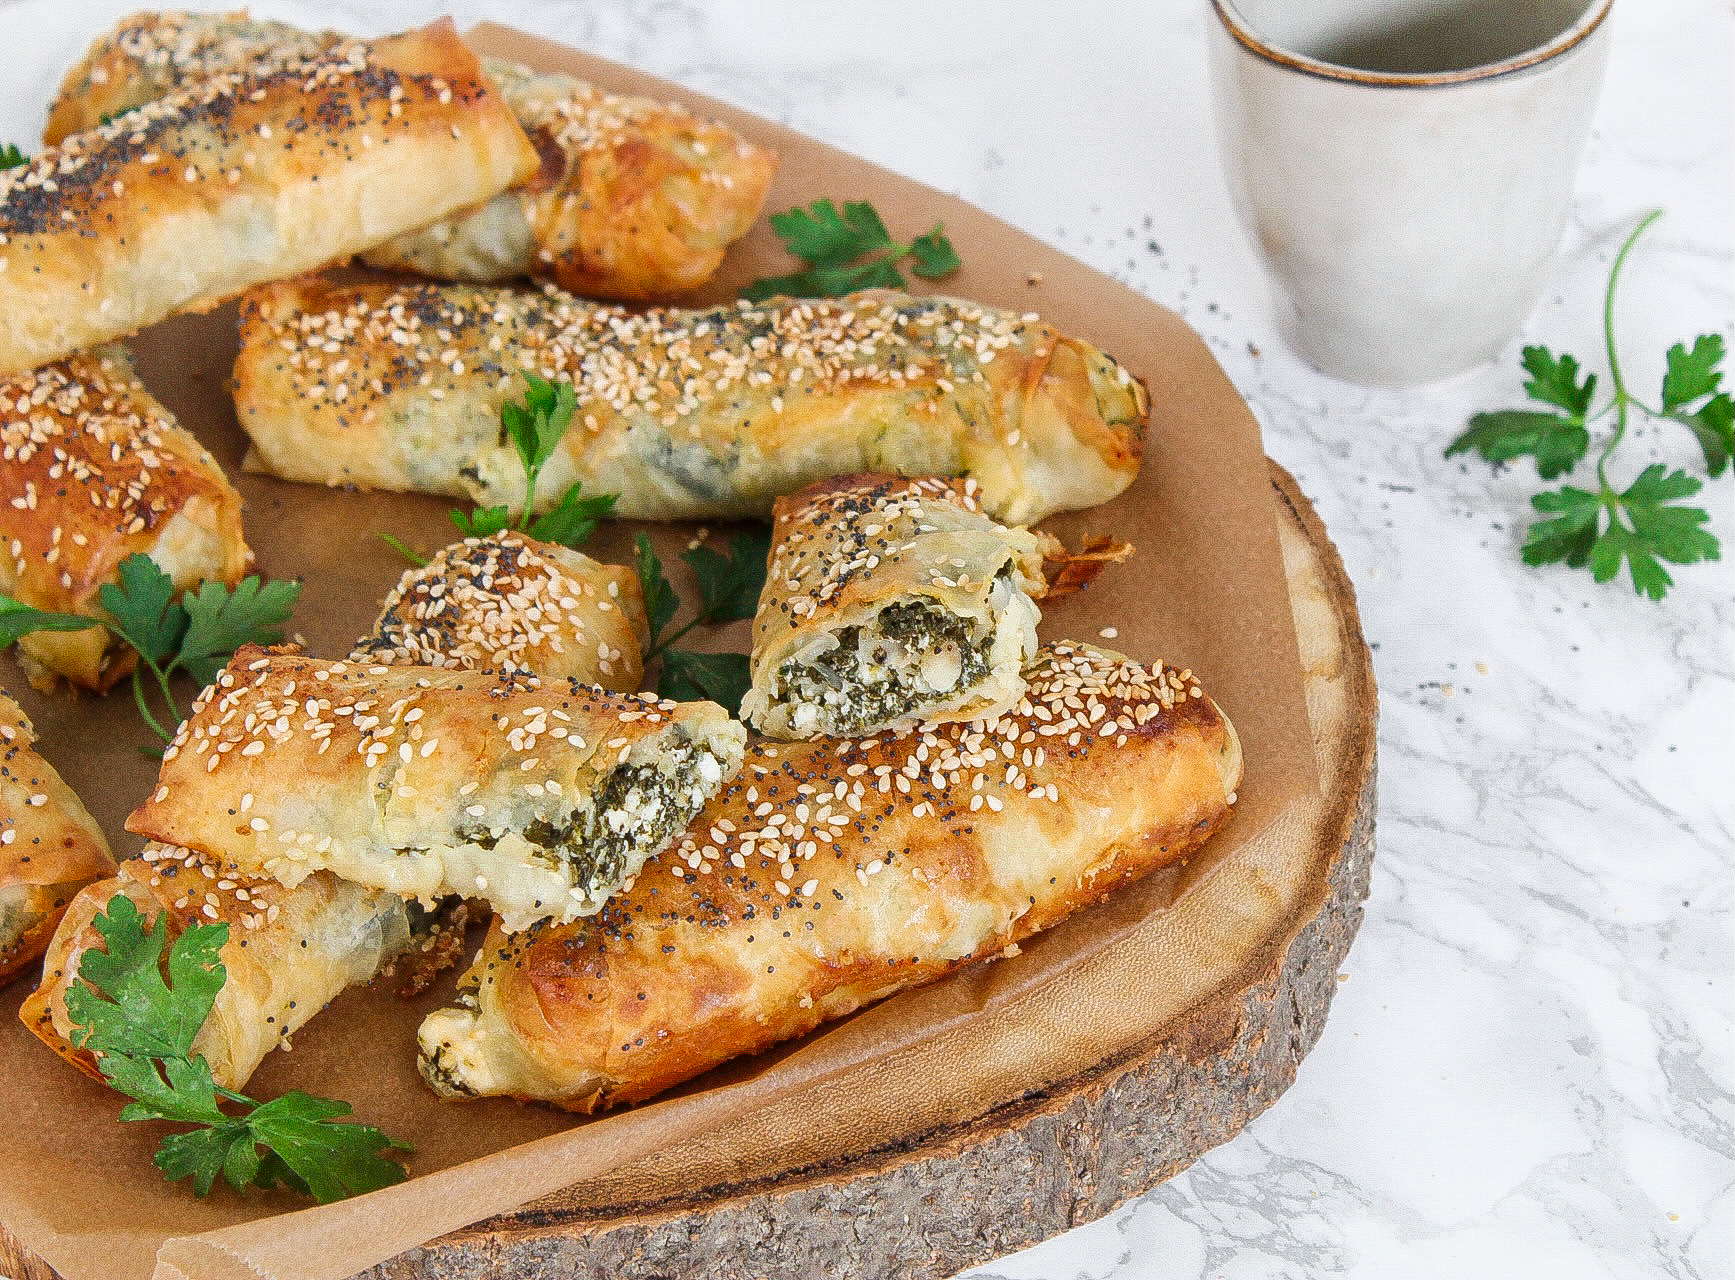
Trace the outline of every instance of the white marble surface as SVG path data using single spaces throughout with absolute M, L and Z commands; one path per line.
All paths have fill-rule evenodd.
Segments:
M 1535 477 L 1440 456 L 1471 411 L 1520 403 L 1519 345 L 1543 340 L 1602 368 L 1599 296 L 1614 247 L 1647 207 L 1669 210 L 1632 259 L 1619 309 L 1624 363 L 1637 386 L 1654 387 L 1669 343 L 1735 327 L 1735 15 L 1728 0 L 1617 0 L 1611 66 L 1549 296 L 1499 361 L 1448 383 L 1406 392 L 1368 391 L 1314 375 L 1280 344 L 1257 263 L 1233 223 L 1213 150 L 1203 52 L 1207 0 L 794 3 L 627 0 L 295 5 L 262 0 L 256 13 L 377 31 L 453 11 L 462 23 L 494 16 L 713 93 L 971 200 L 1177 309 L 1203 334 L 1262 422 L 1269 453 L 1301 477 L 1356 581 L 1382 687 L 1380 840 L 1368 910 L 1324 1036 L 1289 1093 L 1238 1138 L 1111 1217 L 972 1274 L 1033 1280 L 1252 1280 L 1265 1277 L 1724 1277 L 1735 1275 L 1735 1086 L 1731 1047 L 1731 832 L 1735 825 L 1735 600 L 1729 563 L 1686 568 L 1662 607 L 1563 569 L 1527 570 L 1517 559 Z M 0 139 L 33 140 L 52 84 L 91 34 L 137 4 L 0 0 L 10 55 L 0 86 Z M 1692 442 L 1646 431 L 1634 459 L 1690 462 Z M 1729 477 L 1707 492 L 1716 531 L 1735 558 Z

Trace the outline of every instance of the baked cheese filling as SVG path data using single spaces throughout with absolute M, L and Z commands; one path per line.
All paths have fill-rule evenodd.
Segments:
M 1006 571 L 997 576 L 990 594 L 988 616 L 975 618 L 960 615 L 927 600 L 901 601 L 884 607 L 869 624 L 848 626 L 823 636 L 808 652 L 782 663 L 778 670 L 779 701 L 788 706 L 791 727 L 798 735 L 857 736 L 907 718 L 958 707 L 996 676 L 1007 662 L 1002 637 L 1012 637 L 1011 669 L 1015 672 L 1024 656 L 1010 615 L 1035 611 Z
M 697 743 L 687 740 L 658 753 L 655 760 L 624 764 L 611 772 L 595 793 L 559 817 L 542 815 L 506 829 L 460 829 L 456 834 L 495 888 L 504 887 L 517 863 L 556 871 L 569 888 L 578 915 L 593 913 L 679 831 L 684 829 L 729 772 L 716 754 Z M 498 855 L 494 860 L 478 856 L 484 852 Z

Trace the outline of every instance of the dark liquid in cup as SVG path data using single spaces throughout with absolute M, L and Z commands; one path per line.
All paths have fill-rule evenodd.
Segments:
M 1451 4 L 1430 6 L 1428 12 L 1411 15 L 1390 15 L 1387 19 L 1341 37 L 1326 37 L 1304 52 L 1321 61 L 1356 70 L 1396 74 L 1431 74 L 1462 71 L 1505 61 L 1549 42 L 1574 23 L 1587 7 L 1581 0 L 1565 3 L 1548 3 L 1543 0 L 1459 0 Z

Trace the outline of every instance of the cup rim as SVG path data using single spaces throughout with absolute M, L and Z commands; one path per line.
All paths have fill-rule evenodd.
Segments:
M 1582 43 L 1600 26 L 1611 10 L 1614 0 L 1593 0 L 1574 23 L 1541 45 L 1497 61 L 1463 69 L 1438 72 L 1384 72 L 1347 67 L 1304 55 L 1274 44 L 1258 34 L 1236 8 L 1233 0 L 1211 0 L 1212 6 L 1227 32 L 1250 53 L 1273 63 L 1320 78 L 1368 86 L 1426 89 L 1491 79 L 1533 68 L 1556 58 Z

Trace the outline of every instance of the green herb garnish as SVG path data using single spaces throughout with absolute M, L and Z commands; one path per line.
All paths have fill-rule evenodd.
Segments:
M 583 496 L 581 482 L 574 482 L 548 511 L 532 518 L 535 495 L 541 473 L 570 426 L 576 410 L 576 394 L 571 383 L 546 380 L 529 371 L 523 371 L 526 391 L 523 404 L 508 402 L 501 408 L 501 442 L 513 444 L 527 478 L 524 503 L 516 518 L 506 505 L 476 508 L 468 513 L 452 508 L 448 517 L 463 537 L 485 537 L 511 528 L 542 541 L 576 548 L 589 541 L 599 523 L 612 515 L 619 494 Z M 382 533 L 377 536 L 415 565 L 426 565 L 428 561 L 392 535 Z
M 1610 482 L 1607 464 L 1626 435 L 1632 411 L 1686 427 L 1697 438 L 1709 476 L 1721 476 L 1735 451 L 1735 401 L 1719 388 L 1725 343 L 1719 334 L 1699 335 L 1690 350 L 1681 342 L 1669 348 L 1658 408 L 1647 405 L 1631 393 L 1621 375 L 1613 324 L 1615 290 L 1623 266 L 1637 239 L 1662 213 L 1654 209 L 1641 220 L 1615 256 L 1604 298 L 1603 325 L 1613 395 L 1607 404 L 1592 413 L 1597 381 L 1572 355 L 1556 355 L 1544 346 L 1527 346 L 1522 353 L 1527 395 L 1554 411 L 1508 410 L 1474 415 L 1465 431 L 1446 448 L 1446 456 L 1473 450 L 1495 464 L 1530 455 L 1544 480 L 1571 473 L 1590 451 L 1592 424 L 1612 414 L 1614 427 L 1596 459 L 1596 490 L 1567 485 L 1533 495 L 1532 506 L 1548 518 L 1532 523 L 1520 554 L 1527 565 L 1563 562 L 1571 568 L 1589 567 L 1595 582 L 1606 583 L 1626 564 L 1636 592 L 1661 601 L 1674 581 L 1662 563 L 1684 564 L 1720 559 L 1720 543 L 1705 527 L 1710 517 L 1704 509 L 1681 504 L 1703 488 L 1699 478 L 1655 463 L 1622 490 Z
M 767 219 L 792 255 L 808 263 L 805 271 L 760 279 L 742 290 L 741 297 L 758 302 L 774 296 L 834 297 L 870 287 L 905 288 L 907 283 L 897 264 L 906 257 L 912 258 L 910 270 L 923 279 L 937 279 L 957 270 L 962 263 L 943 232 L 943 224 L 908 243 L 894 242 L 875 208 L 867 201 L 845 202 L 841 213 L 830 199 L 820 199 L 805 209 L 796 207 Z
M 704 653 L 671 647 L 696 626 L 752 618 L 765 581 L 770 541 L 769 526 L 735 536 L 726 555 L 702 545 L 683 552 L 681 557 L 696 574 L 702 601 L 692 619 L 665 636 L 682 602 L 669 582 L 647 535 L 636 534 L 637 566 L 651 637 L 644 661 L 661 658 L 662 666 L 657 687 L 659 695 L 679 701 L 711 699 L 738 716 L 741 700 L 751 683 L 746 653 Z
M 251 574 L 233 588 L 209 581 L 178 596 L 171 578 L 144 553 L 135 553 L 120 563 L 117 583 L 104 583 L 99 590 L 99 601 L 109 616 L 101 619 L 36 610 L 0 594 L 0 649 L 37 630 L 72 631 L 101 625 L 136 650 L 139 660 L 132 673 L 132 691 L 141 716 L 158 737 L 169 742 L 182 715 L 170 686 L 175 672 L 184 671 L 203 687 L 214 678 L 237 649 L 246 644 L 270 645 L 283 641 L 282 623 L 287 622 L 299 597 L 300 583 L 290 580 L 265 582 Z M 151 708 L 146 680 L 149 673 L 168 712 L 166 726 Z
M 352 1111 L 347 1103 L 295 1091 L 263 1103 L 216 1084 L 206 1060 L 191 1050 L 228 976 L 219 954 L 228 937 L 228 925 L 193 924 L 167 948 L 165 915 L 147 931 L 136 905 L 119 893 L 93 921 L 107 948 L 86 950 L 66 995 L 67 1012 L 75 1025 L 74 1044 L 94 1054 L 97 1067 L 111 1086 L 133 1099 L 121 1112 L 122 1121 L 159 1120 L 195 1127 L 164 1138 L 153 1161 L 171 1182 L 190 1177 L 197 1195 L 208 1195 L 220 1174 L 235 1190 L 283 1184 L 324 1204 L 405 1180 L 404 1167 L 381 1153 L 389 1149 L 411 1150 L 370 1125 L 335 1122 Z
M 0 171 L 22 166 L 29 162 L 29 156 L 22 151 L 15 143 L 0 144 Z

